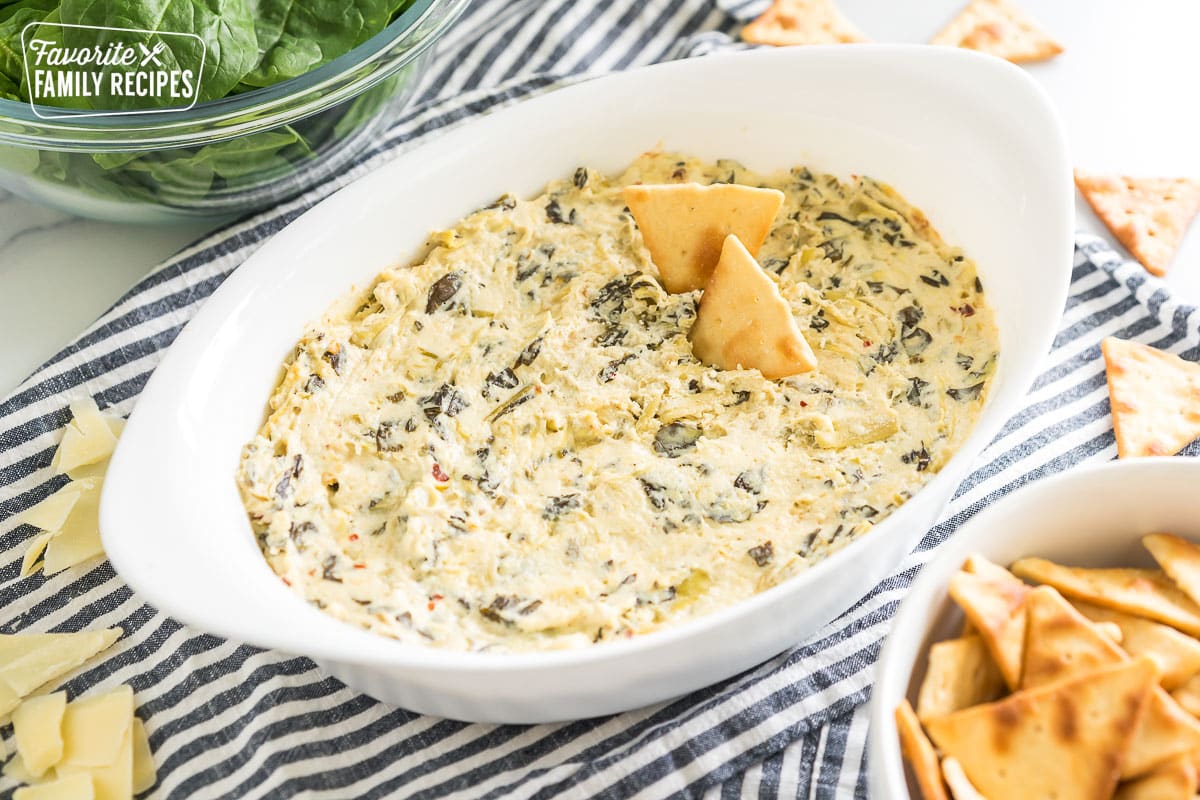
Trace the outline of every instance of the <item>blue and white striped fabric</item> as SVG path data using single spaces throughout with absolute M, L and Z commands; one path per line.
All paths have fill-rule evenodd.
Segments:
M 150 734 L 160 778 L 153 797 L 479 798 L 484 797 L 865 797 L 866 701 L 874 663 L 895 608 L 929 551 L 980 508 L 1026 482 L 1086 460 L 1107 460 L 1115 454 L 1098 343 L 1105 334 L 1136 338 L 1192 359 L 1200 359 L 1200 314 L 1173 301 L 1163 286 L 1093 237 L 1080 237 L 1069 300 L 1058 338 L 1025 406 L 987 449 L 938 524 L 894 575 L 806 643 L 738 677 L 674 702 L 609 718 L 535 727 L 472 725 L 414 715 L 351 691 L 307 660 L 260 651 L 185 628 L 135 597 L 106 563 L 84 565 L 52 577 L 19 577 L 20 558 L 33 530 L 5 522 L 59 487 L 48 467 L 72 398 L 85 394 L 126 416 L 163 351 L 207 296 L 268 237 L 334 189 L 451 124 L 588 74 L 741 46 L 729 37 L 765 0 L 478 0 L 447 38 L 410 111 L 345 176 L 296 200 L 227 228 L 188 248 L 135 288 L 79 338 L 0 403 L 0 631 L 65 631 L 120 625 L 127 635 L 99 662 L 65 684 L 73 697 L 100 685 L 131 684 Z M 0 797 L 14 786 L 3 778 Z

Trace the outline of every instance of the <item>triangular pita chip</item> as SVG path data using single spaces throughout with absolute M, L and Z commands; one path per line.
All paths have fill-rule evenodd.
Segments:
M 1176 757 L 1164 763 L 1148 774 L 1134 781 L 1121 785 L 1115 795 L 1113 800 L 1192 800 L 1198 788 L 1198 774 L 1192 756 L 1189 754 Z
M 924 800 L 949 800 L 942 778 L 937 755 L 932 745 L 926 736 L 909 702 L 905 700 L 896 708 L 895 718 L 902 755 L 910 766 Z
M 723 369 L 757 369 L 767 378 L 772 380 L 809 371 L 816 366 L 815 356 L 800 332 L 790 309 L 773 280 L 762 269 L 736 236 L 730 235 L 726 240 L 720 259 L 705 289 L 689 336 L 696 357 L 707 364 Z
M 976 635 L 939 642 L 931 646 L 928 657 L 928 666 L 918 694 L 917 712 L 920 719 L 942 716 L 970 706 L 996 699 L 1004 688 L 1004 680 L 981 638 Z
M 963 571 L 978 575 L 982 577 L 1004 581 L 1023 586 L 1023 582 L 1010 573 L 1007 569 L 994 563 L 977 552 L 968 557 L 963 567 Z M 969 617 L 964 616 L 959 633 L 960 638 L 966 637 L 976 633 L 975 629 Z
M 1041 585 L 1031 593 L 1026 602 L 1026 642 L 1022 687 L 1030 688 L 1077 677 L 1089 671 L 1120 663 L 1128 659 L 1128 655 L 1101 633 L 1098 629 L 1051 587 Z M 1200 724 L 1183 712 L 1165 691 L 1156 686 L 1150 698 L 1139 729 L 1132 742 L 1123 766 L 1122 777 L 1135 777 L 1167 759 L 1200 746 Z
M 1051 586 L 1039 586 L 1030 593 L 1025 603 L 1026 619 L 1026 635 L 1021 683 L 1022 688 L 1030 688 L 1077 675 L 1081 672 L 1117 663 L 1125 659 L 1125 655 L 1120 648 L 1104 635 L 1085 617 L 1073 607 Z
M 1139 262 L 1152 274 L 1162 276 L 1169 269 L 1189 226 L 1200 209 L 1200 180 L 1181 178 L 1138 178 L 1092 175 L 1077 171 L 1075 177 L 1077 187 L 1100 219 Z
M 1026 585 L 1007 569 L 995 563 L 978 553 L 973 553 L 967 559 L 962 569 L 967 572 L 989 580 L 996 580 L 1020 586 Z
M 1077 601 L 1074 606 L 1086 617 L 1099 625 L 1116 625 L 1121 632 L 1120 644 L 1123 650 L 1135 657 L 1143 655 L 1152 659 L 1159 668 L 1161 685 L 1169 691 L 1183 685 L 1200 671 L 1200 642 L 1193 638 L 1169 626 L 1140 617 L 1091 604 Z
M 762 14 L 742 29 L 741 38 L 748 43 L 781 46 L 796 45 L 850 43 L 867 41 L 862 33 L 839 12 L 832 0 L 774 0 L 771 6 Z
M 1012 567 L 1014 574 L 1031 581 L 1049 584 L 1068 597 L 1087 601 L 1100 606 L 1159 621 L 1195 636 L 1200 636 L 1200 607 L 1177 588 L 1163 572 L 1157 570 L 1126 568 L 1092 569 L 1067 567 L 1039 558 L 1026 558 L 1015 562 Z
M 1174 535 L 1168 534 L 1151 534 L 1143 537 L 1142 542 L 1158 564 L 1177 586 L 1194 601 L 1200 598 L 1200 546 Z
M 770 230 L 783 201 L 783 193 L 777 190 L 733 184 L 716 184 L 709 186 L 690 184 L 630 185 L 623 190 L 624 199 L 636 222 L 664 287 L 671 293 L 689 292 L 705 287 L 722 254 L 726 238 L 735 234 L 752 255 L 756 255 Z
M 1166 760 L 1181 754 L 1189 754 L 1200 748 L 1200 721 L 1183 710 L 1175 700 L 1160 687 L 1155 687 L 1147 706 L 1143 720 L 1132 742 L 1122 770 L 1122 778 L 1127 779 L 1145 774 Z
M 1036 24 L 1021 10 L 1006 0 L 972 0 L 946 27 L 931 40 L 931 44 L 955 46 L 979 51 L 1015 62 L 1027 62 L 1048 59 L 1062 52 L 1062 46 Z
M 1195 676 L 1171 692 L 1171 696 L 1181 708 L 1196 717 L 1200 717 L 1200 676 Z
M 986 800 L 970 782 L 960 763 L 955 758 L 944 758 L 941 763 L 944 780 L 954 800 Z
M 972 573 L 958 572 L 950 581 L 949 592 L 982 638 L 1007 685 L 1015 689 L 1019 683 L 1025 632 L 1024 601 L 1031 589 L 1023 584 L 986 579 Z
M 1140 659 L 1092 671 L 1076 678 L 1017 692 L 997 702 L 977 706 L 925 723 L 930 736 L 944 753 L 960 762 L 972 785 L 989 800 L 1022 800 L 1053 797 L 1059 800 L 1089 800 L 1112 796 L 1129 743 L 1142 717 L 1157 674 L 1151 661 Z
M 1191 362 L 1140 343 L 1108 337 L 1102 343 L 1118 457 L 1174 455 L 1200 436 L 1200 364 Z

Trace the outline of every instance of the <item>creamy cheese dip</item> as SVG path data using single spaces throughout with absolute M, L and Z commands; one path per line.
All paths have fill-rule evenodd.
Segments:
M 997 332 L 973 263 L 941 240 L 923 216 L 888 186 L 864 177 L 847 182 L 801 168 L 764 177 L 728 160 L 710 164 L 676 154 L 647 154 L 615 178 L 583 168 L 528 202 L 507 196 L 431 237 L 416 264 L 384 271 L 369 289 L 339 302 L 303 335 L 270 402 L 270 417 L 244 451 L 237 482 L 269 565 L 297 592 L 337 618 L 398 639 L 451 648 L 521 650 L 572 647 L 640 634 L 730 605 L 804 570 L 880 523 L 940 469 L 965 439 L 979 413 L 997 362 Z M 694 358 L 687 337 L 701 292 L 671 295 L 663 290 L 620 192 L 627 183 L 734 182 L 780 189 L 787 199 L 757 260 L 776 279 L 820 365 L 815 371 L 773 382 L 753 370 L 717 371 Z

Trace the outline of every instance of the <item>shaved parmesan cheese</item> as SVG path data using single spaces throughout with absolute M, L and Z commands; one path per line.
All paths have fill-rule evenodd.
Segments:
M 20 783 L 29 784 L 38 784 L 55 780 L 56 774 L 54 770 L 50 769 L 40 776 L 33 776 L 25 766 L 19 752 L 4 764 L 2 772 L 4 776 Z
M 131 800 L 134 794 L 133 787 L 134 768 L 132 739 L 133 735 L 132 725 L 127 723 L 124 733 L 118 736 L 119 745 L 116 758 L 109 766 L 91 770 L 96 800 Z M 98 735 L 117 737 L 111 730 L 97 730 Z M 129 707 L 132 721 L 132 700 Z
M 51 575 L 92 558 L 104 555 L 99 534 L 98 517 L 102 482 L 95 478 L 92 487 L 84 491 L 56 536 L 52 537 L 46 546 L 43 574 Z
M 61 763 L 57 768 L 60 773 L 78 768 L 107 767 L 115 764 L 125 755 L 129 756 L 127 768 L 130 782 L 132 774 L 132 745 L 131 732 L 134 705 L 132 688 L 126 685 L 120 685 L 104 693 L 76 701 L 68 705 L 62 723 L 64 749 Z
M 39 687 L 63 676 L 80 666 L 91 657 L 111 646 L 122 634 L 120 627 L 72 634 L 32 634 L 0 635 L 0 683 L 22 698 Z M 0 687 L 0 709 L 4 706 L 3 691 Z
M 33 573 L 41 564 L 41 557 L 50 540 L 58 534 L 58 530 L 47 530 L 36 535 L 30 542 L 23 557 L 20 575 L 25 577 Z
M 93 481 L 80 481 L 67 484 L 40 502 L 23 512 L 19 513 L 14 519 L 15 524 L 27 524 L 46 531 L 58 530 L 65 522 L 81 494 L 92 485 Z
M 100 412 L 95 402 L 89 395 L 69 404 L 74 419 L 66 426 L 62 441 L 51 464 L 56 473 L 70 473 L 80 467 L 103 461 L 111 455 L 116 445 L 117 437 L 109 422 L 110 418 Z
M 140 794 L 150 789 L 157 781 L 156 770 L 153 759 L 147 731 L 141 718 L 133 717 L 133 794 Z
M 94 800 L 97 796 L 94 790 L 92 777 L 85 773 L 65 776 L 54 781 L 34 786 L 28 786 L 17 789 L 13 796 L 13 800 Z
M 62 723 L 66 704 L 66 693 L 61 691 L 55 693 L 26 700 L 14 711 L 12 719 L 17 749 L 24 766 L 31 775 L 40 777 L 63 757 Z
M 2 679 L 0 679 L 0 717 L 6 715 L 19 705 L 22 696 Z

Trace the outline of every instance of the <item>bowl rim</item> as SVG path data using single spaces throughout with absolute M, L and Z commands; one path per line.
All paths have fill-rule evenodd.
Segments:
M 1010 507 L 1045 495 L 1064 496 L 1097 478 L 1131 473 L 1148 475 L 1192 472 L 1200 485 L 1200 458 L 1183 456 L 1151 456 L 1082 463 L 1024 485 L 982 509 L 952 534 L 934 556 L 923 565 L 901 601 L 874 669 L 868 727 L 868 757 L 872 795 L 911 799 L 894 721 L 895 705 L 908 696 L 907 689 L 913 678 L 913 664 L 901 676 L 888 667 L 901 658 L 897 653 L 906 643 L 900 633 L 925 623 L 925 629 L 945 611 L 930 610 L 930 601 L 946 584 L 941 575 L 949 561 L 961 561 L 966 553 L 982 550 L 977 545 L 987 540 L 981 532 L 992 526 L 992 519 L 1009 518 Z
M 29 102 L 0 98 L 0 144 L 47 149 L 101 151 L 149 150 L 210 143 L 291 123 L 358 96 L 414 61 L 438 40 L 463 12 L 471 0 L 413 0 L 412 4 L 380 32 L 330 62 L 301 75 L 260 88 L 199 103 L 191 107 L 158 114 L 93 116 L 81 111 L 77 117 L 67 109 L 42 106 L 55 114 L 53 118 L 38 117 Z M 411 37 L 407 49 L 391 61 L 386 61 L 390 51 Z M 90 138 L 112 133 L 112 138 Z M 236 121 L 247 114 L 252 118 Z
M 431 668 L 453 674 L 506 673 L 599 664 L 677 645 L 747 615 L 850 561 L 872 544 L 873 536 L 862 536 L 800 574 L 722 609 L 629 639 L 573 649 L 505 653 L 469 652 L 399 642 L 343 622 L 347 636 L 335 649 L 320 640 L 307 643 L 302 654 L 316 658 L 392 667 Z M 606 76 L 600 80 L 635 81 L 648 71 L 688 70 L 697 64 L 717 65 L 731 59 L 773 61 L 789 64 L 793 59 L 896 58 L 930 61 L 951 74 L 958 66 L 991 73 L 1024 92 L 1036 117 L 1032 123 L 1043 126 L 1052 139 L 1046 143 L 1063 170 L 1064 187 L 1070 184 L 1065 131 L 1047 94 L 1031 76 L 1009 62 L 967 50 L 916 45 L 870 44 L 850 47 L 839 45 L 750 50 L 651 65 Z M 961 481 L 967 467 L 1005 423 L 1014 408 L 998 409 L 990 399 L 970 434 L 946 465 L 909 500 L 872 531 L 873 535 L 904 535 L 896 529 L 916 506 L 912 502 L 920 495 L 947 496 Z M 295 221 L 274 236 L 247 261 L 249 265 L 264 262 L 279 244 L 305 226 L 317 224 L 344 205 L 351 208 L 357 193 L 383 172 L 376 170 L 333 194 Z M 536 96 L 473 121 L 403 154 L 407 159 L 427 148 L 449 149 L 476 124 L 494 124 L 521 108 L 589 90 L 592 79 Z M 1061 309 L 1070 280 L 1070 254 L 1073 248 L 1074 197 L 1065 187 L 1058 211 L 1062 224 L 1057 243 L 1063 263 L 1061 273 L 1044 287 L 1046 297 L 1057 298 L 1056 307 Z M 198 619 L 194 609 L 167 595 L 144 593 L 158 609 L 188 622 Z M 118 527 L 110 495 L 116 496 L 113 483 L 106 482 L 101 511 L 101 532 Z M 258 278 L 244 263 L 218 290 L 233 293 Z M 178 346 L 162 360 L 145 391 L 174 371 Z M 126 575 L 123 547 L 105 547 L 118 572 Z M 1043 356 L 1049 350 L 1057 325 L 1047 323 L 1038 347 Z M 213 626 L 208 619 L 201 626 L 222 636 L 237 638 L 229 626 Z M 256 641 L 254 645 L 289 650 L 281 637 Z M 119 442 L 112 464 L 122 466 L 130 451 Z M 1026 364 L 1025 389 L 1033 382 L 1037 364 Z M 195 319 L 206 319 L 215 305 L 199 310 Z M 137 429 L 136 410 L 129 429 Z M 354 649 L 346 647 L 353 636 Z

